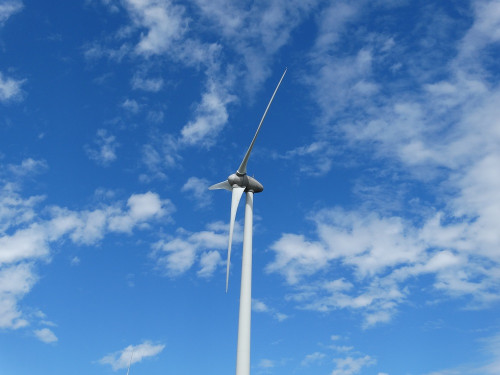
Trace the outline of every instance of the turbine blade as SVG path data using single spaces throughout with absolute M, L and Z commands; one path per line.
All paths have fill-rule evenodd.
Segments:
M 209 190 L 222 189 L 228 190 L 231 191 L 232 189 L 232 188 L 228 181 L 226 179 L 225 181 L 215 184 L 209 187 Z
M 256 139 L 260 130 L 260 129 L 269 109 L 271 104 L 280 85 L 287 71 L 287 68 L 286 68 L 271 98 L 261 119 L 259 125 L 251 143 L 250 146 L 247 151 L 242 162 L 237 171 L 238 175 L 245 175 L 246 173 L 246 169 L 248 161 L 249 158 Z
M 236 214 L 239 202 L 243 193 L 246 188 L 235 186 L 232 190 L 231 216 L 230 217 L 229 239 L 228 250 L 227 263 L 226 286 L 226 294 L 228 290 L 228 283 L 229 273 L 230 261 L 232 242 L 233 233 Z

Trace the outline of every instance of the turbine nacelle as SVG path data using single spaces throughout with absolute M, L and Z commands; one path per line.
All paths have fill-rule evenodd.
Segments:
M 249 192 L 258 193 L 263 191 L 263 185 L 254 178 L 247 175 L 236 172 L 228 177 L 228 179 L 216 184 L 209 187 L 209 190 L 224 189 L 230 191 L 234 191 L 243 190 L 240 192 Z
M 242 175 L 235 173 L 228 177 L 228 182 L 232 188 L 236 185 L 239 187 L 244 187 L 246 192 L 250 191 L 254 193 L 258 193 L 263 191 L 263 185 L 254 178 L 247 175 L 247 174 Z

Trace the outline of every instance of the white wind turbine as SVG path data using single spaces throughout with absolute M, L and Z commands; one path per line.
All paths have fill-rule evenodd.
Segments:
M 251 289 L 252 267 L 252 240 L 253 218 L 253 194 L 258 193 L 263 191 L 263 186 L 255 179 L 247 175 L 247 164 L 254 144 L 267 113 L 278 89 L 286 73 L 286 68 L 270 100 L 262 117 L 256 132 L 250 145 L 236 173 L 232 174 L 224 181 L 214 185 L 209 188 L 210 190 L 221 189 L 232 191 L 232 196 L 230 220 L 228 253 L 227 260 L 226 287 L 227 294 L 229 273 L 232 239 L 237 208 L 243 192 L 246 192 L 246 197 L 244 231 L 242 263 L 239 315 L 236 369 L 236 375 L 250 375 L 250 337 L 251 315 Z

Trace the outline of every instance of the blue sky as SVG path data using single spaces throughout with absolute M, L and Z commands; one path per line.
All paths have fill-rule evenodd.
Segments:
M 269 99 L 285 67 L 289 69 L 261 131 L 247 168 L 264 186 L 264 192 L 255 196 L 252 361 L 252 374 L 411 375 L 500 374 L 500 68 L 500 3 L 496 1 L 347 1 L 105 0 L 59 1 L 0 0 L 0 374 L 125 374 L 133 351 L 131 374 L 169 374 L 234 373 L 235 363 L 243 214 L 241 206 L 237 218 L 228 295 L 224 292 L 230 197 L 229 192 L 206 189 L 237 170 Z

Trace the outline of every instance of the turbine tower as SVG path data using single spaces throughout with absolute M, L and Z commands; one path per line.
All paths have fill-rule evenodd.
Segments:
M 286 68 L 269 102 L 258 126 L 257 130 L 249 147 L 236 173 L 231 175 L 224 181 L 211 186 L 210 190 L 221 189 L 225 189 L 232 192 L 228 250 L 227 261 L 226 284 L 226 294 L 228 289 L 228 284 L 232 239 L 237 208 L 243 192 L 246 192 L 246 197 L 244 231 L 241 281 L 239 315 L 236 369 L 236 375 L 250 375 L 250 337 L 251 315 L 251 289 L 252 267 L 252 241 L 253 219 L 253 195 L 263 191 L 263 186 L 255 179 L 247 175 L 247 164 L 256 139 L 272 102 L 279 87 L 286 73 Z

